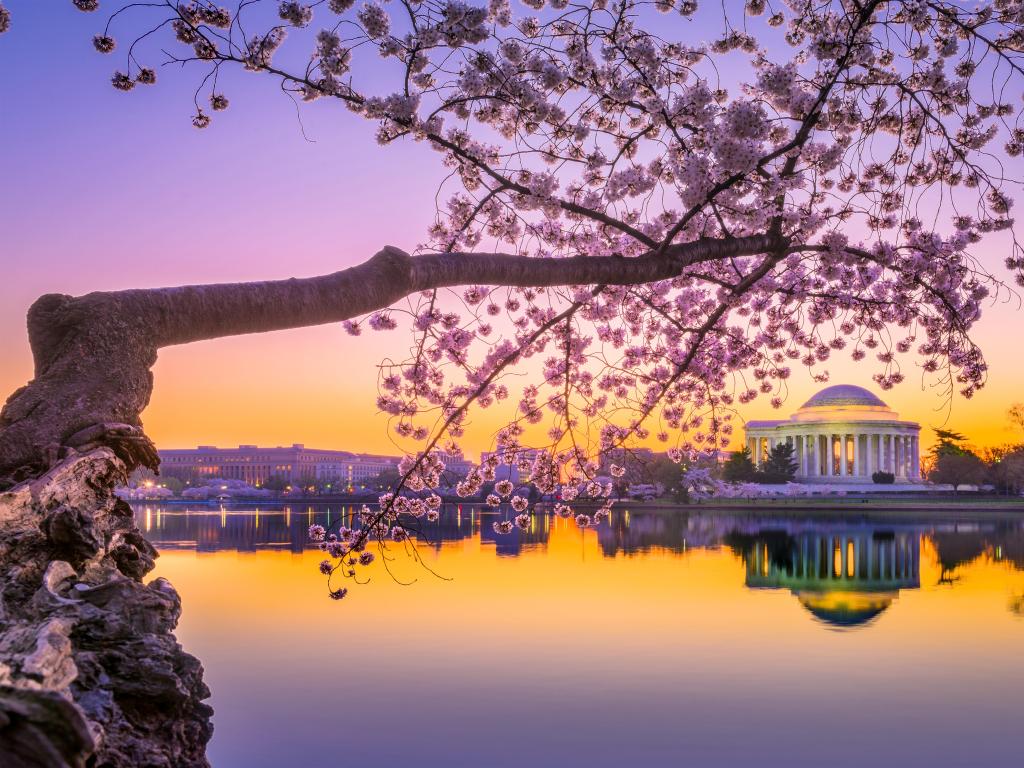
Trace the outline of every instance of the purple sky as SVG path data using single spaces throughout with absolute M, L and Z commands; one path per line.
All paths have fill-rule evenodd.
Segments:
M 423 238 L 433 214 L 435 191 L 444 171 L 436 154 L 413 141 L 382 149 L 373 140 L 373 126 L 326 102 L 303 107 L 301 127 L 295 107 L 271 79 L 237 72 L 224 84 L 233 106 L 203 132 L 189 125 L 196 77 L 157 65 L 159 84 L 124 94 L 110 87 L 109 78 L 124 56 L 95 54 L 90 41 L 106 17 L 76 12 L 68 1 L 8 0 L 14 25 L 0 40 L 0 221 L 4 275 L 0 291 L 0 387 L 8 393 L 31 376 L 31 364 L 24 328 L 24 313 L 34 298 L 45 292 L 85 293 L 93 290 L 321 274 L 362 261 L 387 242 L 411 251 Z M 390 447 L 382 420 L 372 415 L 377 363 L 383 354 L 406 346 L 399 334 L 352 339 L 333 326 L 219 341 L 161 352 L 154 401 L 144 416 L 148 431 L 163 445 L 290 441 L 382 451 Z M 977 330 L 992 367 L 990 386 L 973 402 L 956 401 L 950 423 L 987 443 L 1010 439 L 1001 419 L 1009 402 L 1024 399 L 1018 338 L 1009 329 L 1021 327 L 1021 315 L 1005 306 L 990 312 Z M 883 397 L 906 416 L 928 424 L 943 422 L 940 397 L 928 391 L 922 394 L 917 376 L 909 369 L 906 383 Z M 793 376 L 787 414 L 818 388 L 802 371 Z M 866 369 L 836 363 L 832 379 L 873 387 Z M 749 418 L 775 415 L 765 402 L 743 412 Z M 471 434 L 472 448 L 481 446 L 486 430 Z M 1003 252 L 992 255 L 989 266 L 998 271 Z

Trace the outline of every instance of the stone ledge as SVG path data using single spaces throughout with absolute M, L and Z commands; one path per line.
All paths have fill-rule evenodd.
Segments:
M 143 584 L 157 554 L 134 525 L 130 508 L 112 494 L 114 486 L 125 477 L 125 466 L 109 449 L 103 448 L 70 456 L 44 474 L 0 493 L 0 753 L 4 768 L 101 765 L 107 768 L 205 768 L 205 747 L 212 734 L 211 709 L 203 700 L 209 696 L 198 660 L 184 652 L 172 634 L 182 610 L 177 592 L 164 578 Z

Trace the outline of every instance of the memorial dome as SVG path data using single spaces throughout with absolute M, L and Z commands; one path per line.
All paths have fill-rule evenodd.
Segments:
M 859 386 L 847 384 L 840 384 L 827 387 L 819 391 L 803 404 L 792 417 L 794 421 L 804 422 L 811 421 L 840 421 L 852 419 L 885 420 L 896 420 L 898 416 L 887 404 L 871 391 Z
M 841 384 L 827 387 L 821 390 L 813 396 L 802 406 L 801 410 L 808 408 L 818 408 L 822 407 L 833 408 L 839 406 L 851 406 L 888 407 L 886 403 L 867 389 L 855 385 Z

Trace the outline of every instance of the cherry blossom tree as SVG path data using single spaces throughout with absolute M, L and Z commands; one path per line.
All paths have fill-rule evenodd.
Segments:
M 246 0 L 229 9 L 204 0 L 115 3 L 92 42 L 113 60 L 111 84 L 123 92 L 157 84 L 157 68 L 168 63 L 167 77 L 194 77 L 193 126 L 208 130 L 244 71 L 273 80 L 297 102 L 336 101 L 375 126 L 380 145 L 417 141 L 449 170 L 434 223 L 421 246 L 385 249 L 360 266 L 313 279 L 41 297 L 28 313 L 36 377 L 9 400 L 0 419 L 0 474 L 12 481 L 39 471 L 66 451 L 101 442 L 117 446 L 129 463 L 155 466 L 157 459 L 138 419 L 152 388 L 150 369 L 158 347 L 223 336 L 340 321 L 351 334 L 404 328 L 413 338 L 411 356 L 383 369 L 377 403 L 409 450 L 396 486 L 354 531 L 312 531 L 330 556 L 321 567 L 329 577 L 358 574 L 371 540 L 405 542 L 417 518 L 436 516 L 444 453 L 456 449 L 474 408 L 506 408 L 507 425 L 494 436 L 495 457 L 461 481 L 460 494 L 475 495 L 504 462 L 520 465 L 540 494 L 560 493 L 558 512 L 586 526 L 608 513 L 612 484 L 597 480 L 602 456 L 655 439 L 680 463 L 719 450 L 731 441 L 730 409 L 764 395 L 781 406 L 787 380 L 800 366 L 822 382 L 834 354 L 865 361 L 882 390 L 903 382 L 907 365 L 967 398 L 985 383 L 985 361 L 969 334 L 985 303 L 1024 279 L 1024 258 L 1010 216 L 1024 142 L 1019 109 L 1024 78 L 1024 2 L 993 0 L 969 7 L 947 0 L 752 0 L 700 6 L 693 0 L 595 2 L 432 0 L 277 2 Z M 529 527 L 532 503 L 501 482 L 487 502 L 506 513 L 497 530 Z M 982 249 L 1002 248 L 1006 273 L 978 260 Z M 97 11 L 98 0 L 72 0 L 81 11 Z M 706 492 L 710 479 L 698 473 L 693 491 Z

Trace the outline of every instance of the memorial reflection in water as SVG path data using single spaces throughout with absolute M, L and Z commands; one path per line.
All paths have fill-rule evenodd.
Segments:
M 747 589 L 788 589 L 811 614 L 829 626 L 840 628 L 867 624 L 894 603 L 901 591 L 920 587 L 922 537 L 933 547 L 944 575 L 983 555 L 1024 568 L 1024 524 L 1019 520 L 989 521 L 981 524 L 910 522 L 895 524 L 881 520 L 851 523 L 801 518 L 708 514 L 688 511 L 636 513 L 621 510 L 586 535 L 595 537 L 599 553 L 606 557 L 631 557 L 658 551 L 683 555 L 692 551 L 728 548 L 743 562 Z M 286 550 L 298 555 L 313 548 L 307 538 L 308 525 L 357 524 L 354 506 L 313 506 L 260 509 L 191 508 L 149 505 L 135 509 L 140 526 L 159 549 L 193 549 L 198 552 Z M 424 524 L 418 545 L 439 548 L 448 543 L 473 539 L 503 558 L 546 549 L 556 526 L 575 530 L 573 522 L 538 514 L 529 530 L 498 536 L 491 527 L 497 513 L 475 505 L 446 506 L 438 523 Z
M 734 548 L 740 551 L 746 566 L 746 586 L 756 589 L 789 589 L 809 611 L 821 620 L 836 627 L 853 626 L 869 622 L 891 605 L 902 589 L 914 589 L 920 587 L 920 532 L 916 530 L 888 530 L 871 526 L 845 527 L 828 527 L 791 533 L 785 530 L 764 530 L 753 536 L 736 533 L 728 537 Z

